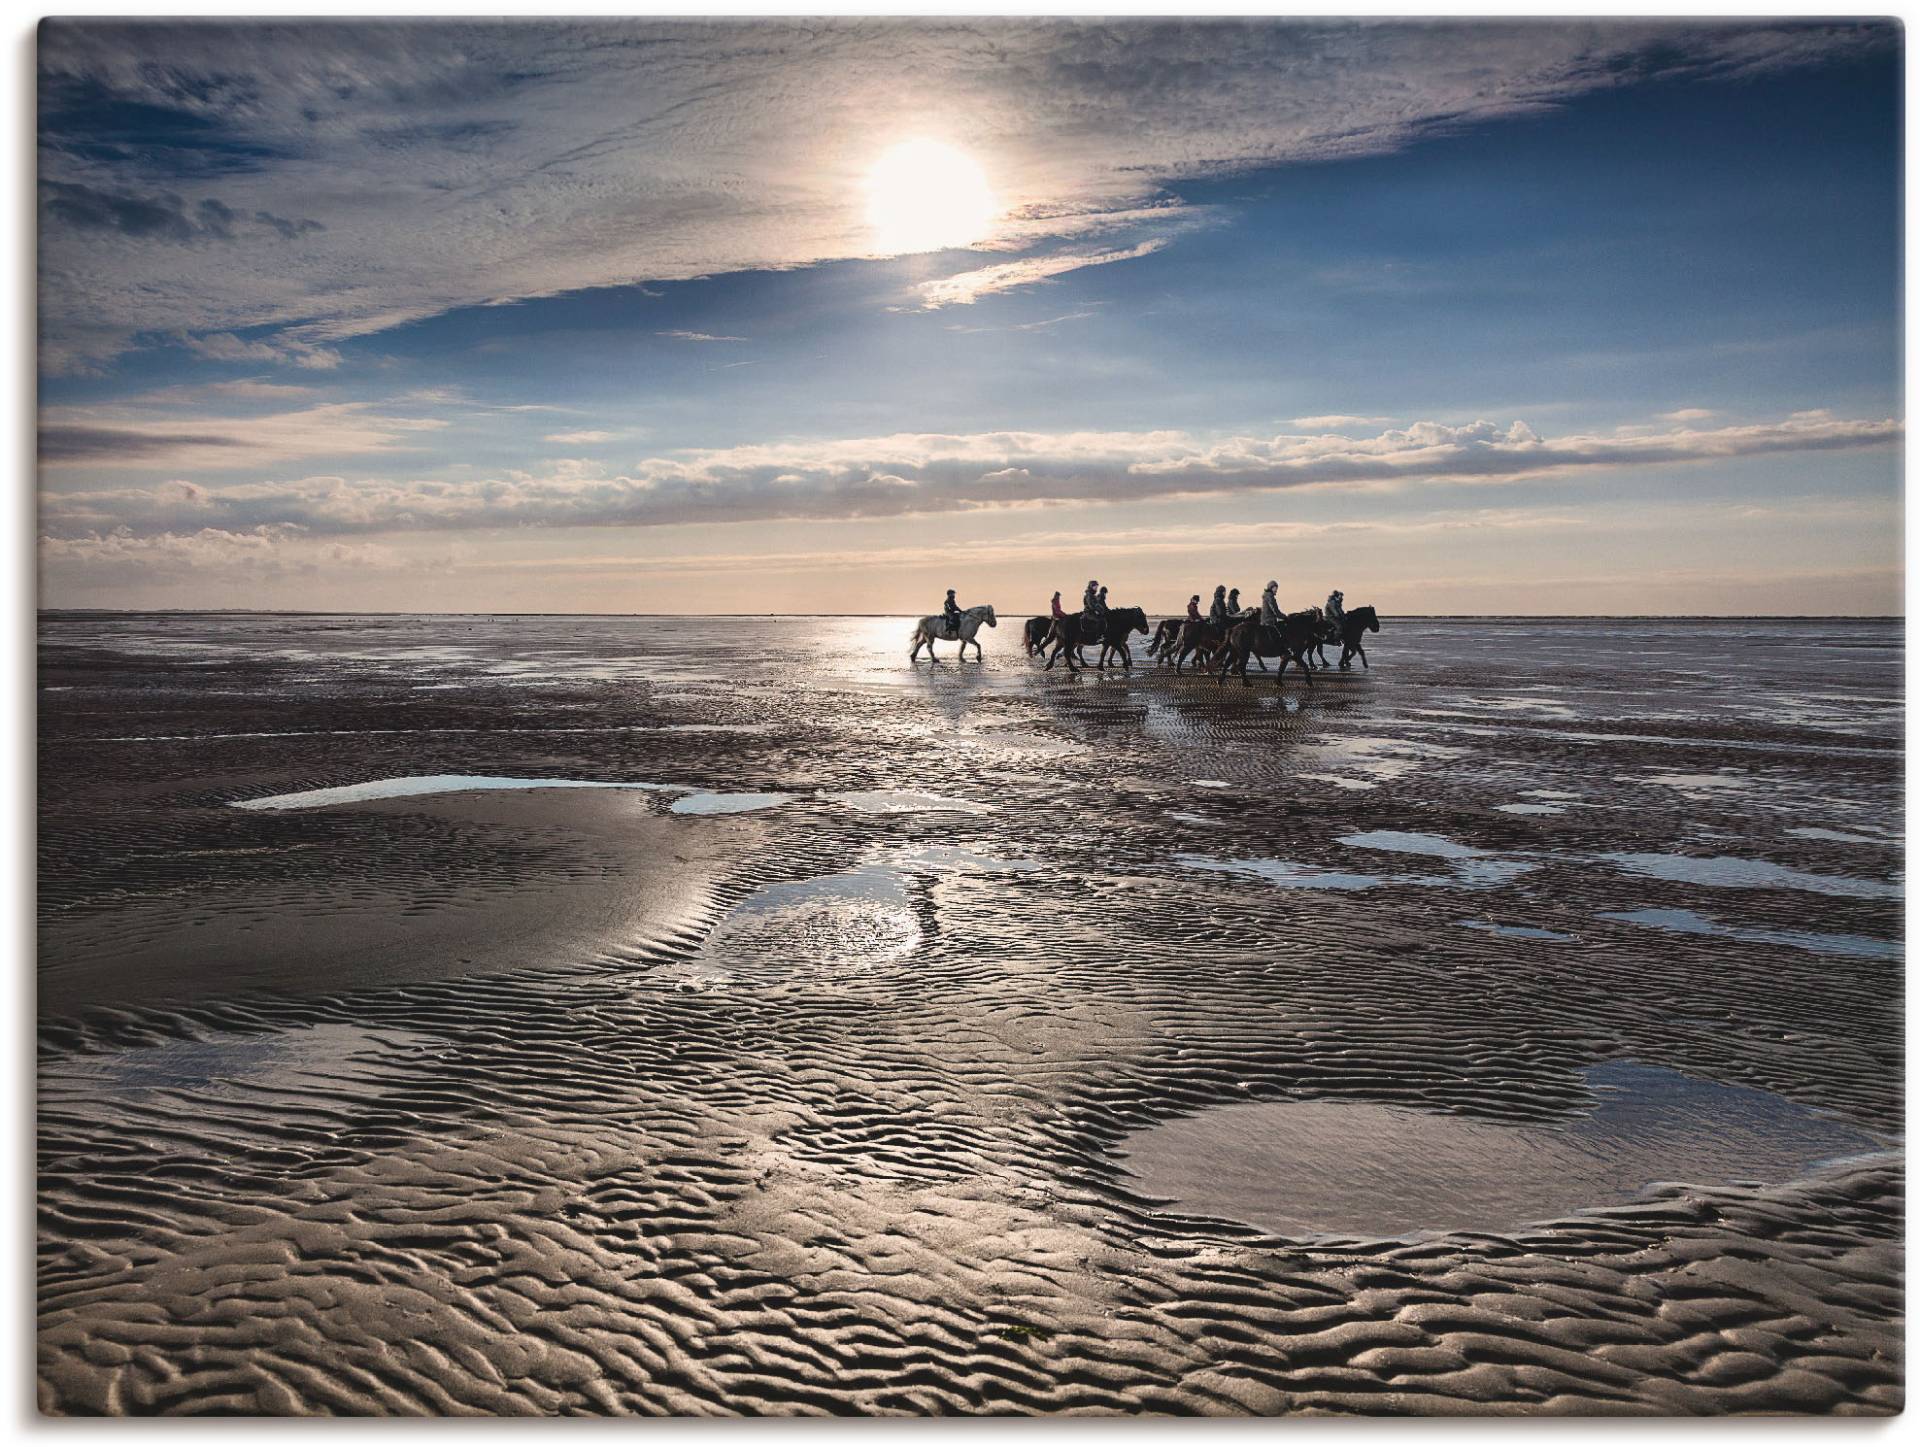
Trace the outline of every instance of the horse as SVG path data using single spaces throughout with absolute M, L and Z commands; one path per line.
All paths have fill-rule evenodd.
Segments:
M 1257 617 L 1257 613 L 1243 612 L 1230 615 L 1224 626 L 1205 619 L 1199 621 L 1181 620 L 1178 636 L 1178 651 L 1173 655 L 1177 672 L 1184 672 L 1184 664 L 1190 654 L 1199 665 L 1206 666 L 1223 645 L 1230 630 L 1240 623 Z
M 963 661 L 966 644 L 973 643 L 977 657 L 984 658 L 975 634 L 983 621 L 990 627 L 998 627 L 992 605 L 977 605 L 963 611 L 957 629 L 948 623 L 944 615 L 928 615 L 920 619 L 911 637 L 913 645 L 909 661 L 916 660 L 921 646 L 926 647 L 930 661 L 937 661 L 932 645 L 936 639 L 960 642 L 960 656 Z
M 1236 671 L 1245 685 L 1251 687 L 1246 666 L 1249 655 L 1281 658 L 1275 684 L 1283 683 L 1287 661 L 1298 663 L 1310 687 L 1313 683 L 1311 665 L 1305 655 L 1315 639 L 1317 609 L 1284 615 L 1279 627 L 1261 624 L 1257 619 L 1244 621 L 1233 627 L 1220 651 L 1222 660 L 1217 677 L 1222 684 L 1229 670 Z
M 1182 617 L 1170 617 L 1162 620 L 1157 626 L 1147 650 L 1147 656 L 1164 663 L 1173 657 L 1173 651 L 1177 644 L 1182 624 L 1189 620 Z
M 1365 632 L 1380 632 L 1380 625 L 1376 610 L 1372 605 L 1365 605 L 1346 612 L 1341 625 L 1340 640 L 1343 646 L 1339 667 L 1350 668 L 1350 658 L 1356 654 L 1360 657 L 1364 668 L 1370 668 L 1361 640 Z
M 1026 621 L 1023 631 L 1023 641 L 1028 657 L 1033 657 L 1037 651 L 1044 647 L 1051 629 L 1052 619 L 1047 616 L 1033 616 Z
M 1046 664 L 1049 671 L 1064 651 L 1071 671 L 1077 671 L 1076 653 L 1087 643 L 1099 641 L 1101 650 L 1098 666 L 1104 668 L 1112 651 L 1119 651 L 1124 666 L 1131 668 L 1131 656 L 1128 637 L 1132 633 L 1148 634 L 1145 610 L 1139 607 L 1109 608 L 1105 616 L 1104 628 L 1094 627 L 1080 614 L 1054 622 L 1047 641 L 1054 646 Z

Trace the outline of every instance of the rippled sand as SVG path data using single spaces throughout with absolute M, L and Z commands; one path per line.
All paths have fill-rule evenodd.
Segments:
M 986 664 L 909 666 L 901 621 L 796 620 L 791 654 L 725 620 L 50 616 L 42 621 L 39 1389 L 50 1413 L 1891 1412 L 1902 1405 L 1900 630 L 1882 624 L 1386 623 L 1367 671 L 1244 689 L 1160 672 L 1042 674 L 1007 629 L 986 636 Z M 1662 1119 L 1596 1112 L 1595 1086 L 1626 1070 L 1684 1079 L 1743 1107 L 1741 1128 L 1665 1151 Z M 249 809 L 237 804 L 434 775 L 659 786 L 420 792 Z M 1421 1161 L 1394 1168 L 1428 1121 L 1457 1161 L 1419 1220 Z M 1395 1212 L 1336 1219 L 1355 1180 L 1374 1181 Z M 1359 1112 L 1364 1159 L 1341 1165 L 1342 1108 Z M 1544 1196 L 1525 1164 L 1579 1159 Z M 1141 1141 L 1174 1141 L 1150 1182 Z M 1233 1191 L 1194 1189 L 1212 1159 Z

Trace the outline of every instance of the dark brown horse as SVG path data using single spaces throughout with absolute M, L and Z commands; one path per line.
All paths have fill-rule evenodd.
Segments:
M 1313 669 L 1306 655 L 1314 643 L 1318 620 L 1318 609 L 1285 615 L 1279 627 L 1263 625 L 1256 619 L 1241 622 L 1232 628 L 1218 653 L 1222 660 L 1217 675 L 1222 683 L 1229 670 L 1237 672 L 1245 686 L 1252 686 L 1247 674 L 1247 661 L 1250 656 L 1281 659 L 1275 684 L 1283 683 L 1286 664 L 1291 661 L 1297 664 L 1311 687 Z
M 1080 614 L 1053 621 L 1048 640 L 1051 650 L 1047 664 L 1048 670 L 1064 652 L 1070 668 L 1075 673 L 1085 656 L 1078 651 L 1088 644 L 1098 643 L 1102 646 L 1097 667 L 1106 667 L 1110 653 L 1118 651 L 1125 667 L 1131 667 L 1129 634 L 1148 634 L 1145 610 L 1139 607 L 1109 608 L 1102 628 Z
M 1146 654 L 1162 663 L 1169 661 L 1177 644 L 1182 624 L 1189 620 L 1182 617 L 1171 617 L 1162 620 L 1157 626 Z
M 1350 658 L 1358 654 L 1363 664 L 1363 668 L 1370 668 L 1361 639 L 1366 632 L 1380 632 L 1380 625 L 1376 610 L 1371 604 L 1349 610 L 1344 614 L 1341 629 L 1342 654 L 1338 664 L 1342 668 L 1350 667 Z
M 1023 640 L 1027 654 L 1030 658 L 1045 645 L 1051 628 L 1052 620 L 1046 616 L 1033 616 L 1026 621 L 1023 631 Z

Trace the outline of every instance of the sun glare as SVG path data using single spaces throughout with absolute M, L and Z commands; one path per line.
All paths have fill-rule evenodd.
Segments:
M 979 165 L 966 153 L 941 141 L 919 139 L 895 145 L 880 157 L 868 179 L 868 217 L 877 250 L 891 254 L 915 253 L 969 245 L 986 235 L 996 215 L 995 198 Z

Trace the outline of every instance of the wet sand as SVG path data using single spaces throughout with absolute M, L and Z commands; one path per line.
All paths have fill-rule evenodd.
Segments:
M 626 1413 L 1889 1413 L 1902 1405 L 1900 634 L 1894 624 L 1386 622 L 1369 671 L 1244 690 L 1137 666 L 1129 676 L 1040 674 L 1006 628 L 986 635 L 986 664 L 909 667 L 901 621 L 806 621 L 777 653 L 725 620 L 46 616 L 41 633 L 39 1387 L 46 1412 Z M 273 810 L 236 804 L 437 773 L 668 786 L 456 792 Z M 1689 1150 L 1660 1150 L 1673 1117 L 1608 1108 L 1609 1080 L 1687 1081 Z M 1459 1154 L 1442 1192 L 1392 1163 L 1425 1120 Z

